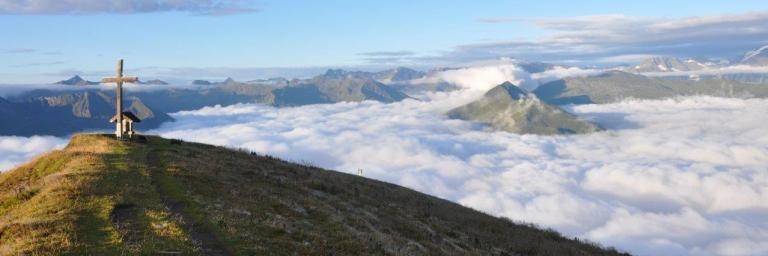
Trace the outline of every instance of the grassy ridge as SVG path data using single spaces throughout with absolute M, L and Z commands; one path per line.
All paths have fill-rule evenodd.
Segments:
M 39 255 L 62 254 L 81 254 L 106 255 L 142 253 L 147 254 L 168 249 L 186 252 L 194 252 L 198 250 L 189 237 L 179 228 L 151 185 L 147 166 L 142 160 L 148 151 L 145 146 L 137 146 L 94 135 L 74 137 L 65 149 L 53 152 L 0 176 L 0 254 L 22 254 Z M 134 205 L 136 224 L 133 230 L 119 230 L 113 224 L 110 216 L 116 205 Z M 137 241 L 128 240 L 128 236 L 141 239 Z
M 212 146 L 151 137 L 145 143 L 121 142 L 102 135 L 78 135 L 64 149 L 50 153 L 0 176 L 0 254 L 49 255 L 53 254 L 132 255 L 180 254 L 247 255 L 509 255 L 615 255 L 620 253 L 581 241 L 564 238 L 555 232 L 492 217 L 447 201 L 422 194 L 399 186 L 259 155 Z

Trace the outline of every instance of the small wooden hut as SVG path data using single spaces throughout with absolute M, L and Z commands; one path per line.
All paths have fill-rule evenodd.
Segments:
M 131 112 L 122 112 L 122 119 L 123 123 L 122 127 L 123 131 L 121 133 L 120 128 L 121 126 L 117 124 L 118 116 L 116 115 L 110 119 L 110 123 L 116 123 L 116 127 L 115 133 L 121 138 L 121 134 L 127 134 L 131 138 L 135 133 L 133 125 L 134 122 L 140 122 L 142 121 Z

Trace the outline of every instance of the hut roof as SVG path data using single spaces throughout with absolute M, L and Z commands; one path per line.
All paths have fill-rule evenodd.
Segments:
M 122 112 L 123 118 L 124 119 L 128 119 L 132 121 L 133 122 L 141 122 L 141 120 L 132 113 L 130 112 Z M 117 121 L 117 115 L 114 115 L 110 120 L 111 124 L 112 123 Z

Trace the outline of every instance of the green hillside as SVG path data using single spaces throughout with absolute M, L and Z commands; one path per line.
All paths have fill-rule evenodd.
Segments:
M 520 134 L 542 134 L 546 135 L 557 134 L 582 134 L 595 132 L 601 130 L 599 126 L 588 121 L 579 119 L 578 117 L 559 108 L 541 101 L 534 95 L 521 89 L 509 82 L 505 82 L 486 92 L 482 98 L 451 110 L 446 114 L 451 118 L 481 122 L 497 129 Z
M 556 233 L 490 216 L 459 205 L 398 186 L 361 177 L 288 162 L 271 157 L 206 145 L 149 137 L 132 142 L 121 142 L 104 135 L 76 135 L 66 148 L 39 157 L 13 170 L 0 174 L 0 255 L 137 255 L 195 255 L 199 254 L 218 255 L 619 255 L 616 251 L 604 249 L 591 243 L 565 238 Z

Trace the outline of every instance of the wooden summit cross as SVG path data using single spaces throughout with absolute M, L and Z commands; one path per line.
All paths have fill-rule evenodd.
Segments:
M 116 83 L 116 95 L 117 99 L 116 106 L 116 116 L 109 122 L 116 122 L 116 137 L 120 139 L 125 135 L 131 136 L 133 132 L 132 122 L 139 121 L 131 112 L 123 112 L 122 87 L 123 83 L 134 83 L 138 81 L 138 77 L 123 76 L 123 59 L 118 59 L 117 66 L 116 77 L 102 79 L 100 83 Z M 130 119 L 128 123 L 123 123 L 126 118 Z

